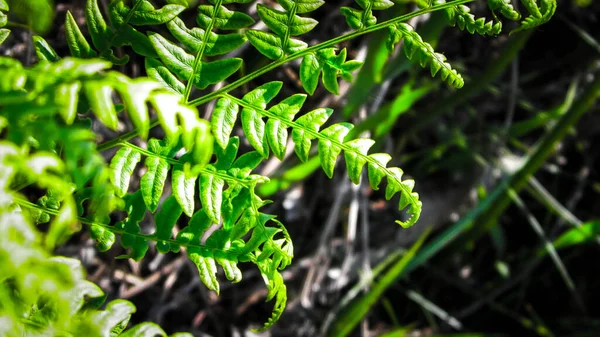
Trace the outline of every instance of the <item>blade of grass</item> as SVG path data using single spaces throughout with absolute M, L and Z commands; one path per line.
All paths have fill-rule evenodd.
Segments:
M 540 223 L 527 208 L 520 197 L 513 190 L 509 190 L 508 193 L 510 197 L 515 204 L 525 215 L 532 228 L 543 243 L 545 249 L 549 254 L 567 287 L 572 294 L 578 306 L 583 313 L 587 312 L 583 301 L 578 293 L 574 283 L 565 266 L 552 243 L 547 237 Z
M 430 228 L 428 228 L 419 239 L 398 262 L 391 266 L 389 270 L 385 273 L 379 281 L 373 284 L 372 288 L 360 298 L 352 303 L 348 308 L 337 317 L 327 335 L 331 337 L 343 337 L 349 335 L 360 322 L 364 319 L 371 309 L 379 300 L 382 295 L 390 286 L 394 284 L 397 278 L 415 256 L 430 232 Z
M 462 330 L 462 323 L 452 316 L 446 311 L 419 293 L 413 290 L 407 290 L 406 293 L 407 297 L 416 303 L 420 305 L 424 309 L 433 314 L 450 326 L 456 330 Z
M 335 307 L 328 314 L 321 328 L 321 335 L 324 335 L 334 321 L 335 318 L 339 311 L 343 310 L 348 304 L 358 296 L 363 289 L 370 287 L 374 279 L 376 279 L 381 274 L 391 265 L 405 254 L 406 250 L 401 248 L 390 253 L 372 269 L 370 275 L 361 275 L 360 279 L 341 299 Z
M 555 249 L 560 249 L 576 245 L 579 245 L 587 243 L 596 239 L 599 234 L 600 236 L 600 221 L 594 221 L 585 223 L 579 228 L 573 228 L 565 232 L 558 237 L 552 244 Z M 538 251 L 538 256 L 542 256 L 549 252 L 543 248 Z

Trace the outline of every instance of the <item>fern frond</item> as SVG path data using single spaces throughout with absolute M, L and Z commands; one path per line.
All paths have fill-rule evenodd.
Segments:
M 304 17 L 296 14 L 306 14 L 316 10 L 326 2 L 322 0 L 283 0 L 279 2 L 285 11 L 276 10 L 261 4 L 257 4 L 257 12 L 260 18 L 273 33 L 256 30 L 249 30 L 245 33 L 248 40 L 260 53 L 273 60 L 279 59 L 283 57 L 287 54 L 292 54 L 306 48 L 307 44 L 300 40 L 292 38 L 310 32 L 319 22 L 309 17 Z
M 349 82 L 353 81 L 353 72 L 362 66 L 362 62 L 354 60 L 346 61 L 346 49 L 342 49 L 337 56 L 334 48 L 327 48 L 317 51 L 316 53 L 305 56 L 300 67 L 300 76 L 303 87 L 311 96 L 315 91 L 322 73 L 322 82 L 325 88 L 330 92 L 337 95 L 339 92 L 338 78 L 341 77 Z
M 510 0 L 488 0 L 488 7 L 493 11 L 499 10 L 502 15 L 506 18 L 514 21 L 520 19 L 521 15 L 513 6 Z
M 453 87 L 460 88 L 464 86 L 464 81 L 461 75 L 446 62 L 446 57 L 440 53 L 436 53 L 432 46 L 428 43 L 424 42 L 418 33 L 414 31 L 413 27 L 405 23 L 400 23 L 390 27 L 387 46 L 389 51 L 393 51 L 394 46 L 404 38 L 404 49 L 406 57 L 411 60 L 416 61 L 423 67 L 429 66 L 432 77 L 439 73 L 441 78 Z
M 474 15 L 470 13 L 470 8 L 464 5 L 459 5 L 450 7 L 444 10 L 446 18 L 451 26 L 457 26 L 461 30 L 466 30 L 473 35 L 476 32 L 481 35 L 487 35 L 494 36 L 500 34 L 502 29 L 502 24 L 499 20 L 495 23 L 491 21 L 486 22 L 486 18 L 481 18 L 475 19 Z M 437 5 L 447 2 L 444 0 L 436 0 Z M 503 0 L 499 0 L 497 1 L 503 2 Z
M 527 29 L 531 29 L 537 27 L 546 23 L 552 18 L 556 10 L 557 5 L 556 0 L 541 0 L 539 8 L 534 0 L 522 0 L 522 2 L 525 6 L 530 14 L 530 15 L 521 22 L 521 26 L 514 30 L 510 34 Z
M 285 153 L 287 138 L 287 129 L 292 127 L 292 139 L 295 144 L 295 152 L 302 161 L 307 160 L 311 147 L 311 140 L 317 139 L 321 165 L 328 177 L 332 177 L 337 158 L 343 150 L 351 180 L 355 183 L 359 182 L 363 166 L 368 163 L 369 178 L 372 188 L 377 189 L 383 177 L 387 178 L 386 198 L 390 199 L 395 194 L 400 192 L 399 210 L 408 208 L 409 219 L 404 222 L 398 221 L 402 226 L 409 227 L 417 221 L 421 210 L 421 203 L 417 193 L 412 191 L 414 183 L 412 180 L 401 180 L 403 173 L 398 167 L 386 168 L 387 163 L 391 158 L 384 154 L 368 154 L 368 149 L 373 145 L 373 141 L 368 139 L 357 139 L 345 142 L 345 137 L 353 126 L 347 123 L 335 124 L 319 132 L 319 128 L 331 117 L 332 109 L 320 109 L 314 110 L 294 120 L 295 116 L 304 102 L 304 95 L 294 95 L 267 109 L 266 105 L 278 94 L 282 84 L 278 82 L 269 82 L 253 90 L 240 99 L 225 94 L 216 107 L 227 107 L 228 111 L 238 111 L 242 106 L 242 127 L 252 146 L 266 158 L 270 148 L 278 155 Z M 235 121 L 235 116 L 230 115 L 226 120 L 232 125 Z M 226 134 L 215 134 L 216 139 L 230 136 Z M 213 131 L 227 132 L 229 128 L 213 129 Z M 263 118 L 268 118 L 266 125 Z
M 231 182 L 225 190 L 223 180 L 215 184 L 215 176 L 201 175 L 201 179 L 210 176 L 209 183 L 200 183 L 201 194 L 209 195 L 208 200 L 201 200 L 209 207 L 201 209 L 192 215 L 187 225 L 173 239 L 172 232 L 175 224 L 179 222 L 183 211 L 179 201 L 173 196 L 168 197 L 154 216 L 155 230 L 153 234 L 142 234 L 139 224 L 148 210 L 143 189 L 125 196 L 127 217 L 113 227 L 93 223 L 91 229 L 92 236 L 98 241 L 100 250 L 108 250 L 116 241 L 115 234 L 121 234 L 121 245 L 130 251 L 128 256 L 136 260 L 143 258 L 148 249 L 149 242 L 156 242 L 156 246 L 160 253 L 177 252 L 185 246 L 189 259 L 196 264 L 201 279 L 206 287 L 218 293 L 217 264 L 222 267 L 227 279 L 235 283 L 241 281 L 242 275 L 237 265 L 238 262 L 252 262 L 258 267 L 268 289 L 267 302 L 276 297 L 276 305 L 272 316 L 266 324 L 265 328 L 275 322 L 281 314 L 287 298 L 283 280 L 279 272 L 291 263 L 293 256 L 293 248 L 289 235 L 274 216 L 262 213 L 258 209 L 268 203 L 255 196 L 254 184 L 248 188 Z M 235 159 L 239 142 L 238 138 L 232 138 L 226 150 L 218 153 L 218 162 L 211 166 L 216 171 L 228 167 L 236 173 L 238 178 L 249 177 L 252 169 L 262 161 L 261 157 L 252 152 L 243 155 Z M 222 219 L 222 227 L 211 234 L 203 245 L 200 240 L 215 221 L 216 216 L 219 223 Z M 243 238 L 250 233 L 250 237 L 246 242 Z M 267 226 L 271 222 L 276 226 Z M 222 200 L 215 201 L 215 197 Z

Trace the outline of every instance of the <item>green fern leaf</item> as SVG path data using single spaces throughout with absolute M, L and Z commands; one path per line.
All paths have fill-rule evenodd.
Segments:
M 110 63 L 96 60 L 85 60 L 70 58 L 65 58 L 48 65 L 41 64 L 34 69 L 31 74 L 36 74 L 30 87 L 35 88 L 43 86 L 48 87 L 42 95 L 48 96 L 47 100 L 59 106 L 60 112 L 66 123 L 73 123 L 77 110 L 78 96 L 83 92 L 86 97 L 91 109 L 102 123 L 114 130 L 118 127 L 117 109 L 113 100 L 114 91 L 118 92 L 122 99 L 129 116 L 143 138 L 147 136 L 149 125 L 148 110 L 146 104 L 150 103 L 155 108 L 160 122 L 169 139 L 175 140 L 181 137 L 185 146 L 188 151 L 193 151 L 196 164 L 205 164 L 212 154 L 212 145 L 213 141 L 208 122 L 197 116 L 196 110 L 189 107 L 181 102 L 181 95 L 164 91 L 159 83 L 143 78 L 133 80 L 117 72 L 98 73 L 110 67 Z M 16 94 L 16 102 L 31 98 L 23 97 L 24 89 L 15 87 L 10 89 L 16 92 L 2 96 L 4 98 Z M 63 82 L 55 84 L 51 82 L 56 80 Z
M 127 63 L 130 58 L 126 55 L 121 58 L 117 58 L 114 54 L 110 41 L 113 39 L 114 33 L 107 25 L 98 5 L 98 0 L 86 0 L 85 13 L 86 23 L 92 42 L 96 48 L 100 51 L 100 55 L 111 62 L 119 65 Z
M 218 83 L 226 79 L 238 70 L 242 64 L 242 60 L 238 58 L 223 59 L 211 62 L 201 62 L 195 73 L 193 69 L 194 61 L 194 57 L 160 35 L 155 33 L 150 33 L 149 37 L 163 63 L 180 78 L 191 78 L 195 86 L 200 89 L 205 89 L 209 85 Z
M 114 130 L 118 129 L 118 122 L 117 113 L 112 98 L 113 91 L 110 82 L 105 80 L 99 80 L 97 81 L 90 81 L 85 83 L 84 88 L 87 97 L 88 97 L 91 109 L 95 114 L 101 123 Z
M 225 147 L 215 147 L 215 154 L 217 158 L 217 162 L 215 164 L 215 168 L 218 170 L 226 170 L 230 169 L 237 156 L 240 141 L 238 137 L 235 137 L 228 139 Z
M 470 13 L 469 7 L 463 5 L 448 7 L 445 11 L 446 17 L 451 26 L 457 26 L 462 30 L 466 30 L 473 35 L 476 32 L 481 35 L 487 35 L 494 36 L 500 34 L 502 27 L 502 23 L 499 21 L 495 23 L 491 21 L 486 22 L 484 18 L 475 19 L 474 15 Z M 437 5 L 445 3 L 445 0 L 436 0 Z
M 266 138 L 265 128 L 265 124 L 260 115 L 255 109 L 246 107 L 247 108 L 242 109 L 241 117 L 242 121 L 242 127 L 249 142 L 263 157 L 267 158 L 269 154 L 268 141 Z M 278 93 L 282 86 L 282 82 L 269 82 L 244 95 L 243 100 L 259 108 L 265 108 L 267 103 L 271 101 Z
M 300 160 L 304 162 L 308 160 L 308 156 L 311 148 L 311 140 L 314 139 L 320 128 L 329 118 L 333 114 L 333 109 L 320 108 L 307 113 L 300 117 L 295 122 L 302 128 L 294 128 L 292 131 L 292 139 L 295 145 L 295 151 Z
M 127 147 L 122 147 L 117 152 L 111 161 L 110 167 L 112 171 L 110 178 L 112 183 L 116 188 L 116 196 L 122 197 L 126 194 L 129 187 L 129 183 L 134 170 L 136 166 L 141 160 L 141 155 L 136 151 Z
M 109 250 L 114 244 L 116 240 L 116 236 L 112 231 L 108 230 L 101 226 L 97 225 L 92 225 L 90 228 L 90 233 L 93 239 L 97 242 L 96 245 L 100 252 L 104 252 Z
M 318 145 L 318 149 L 321 165 L 326 174 L 330 178 L 332 178 L 336 161 L 342 149 L 338 146 L 334 144 L 331 140 L 335 140 L 339 143 L 343 143 L 345 137 L 353 127 L 353 125 L 349 123 L 340 123 L 329 126 L 320 133 L 326 137 L 326 139 L 320 139 Z
M 10 29 L 0 28 L 0 45 L 7 39 L 10 34 Z
M 537 0 L 521 0 L 521 4 L 525 7 L 528 13 L 534 18 L 539 19 L 543 17 L 543 16 L 537 4 Z
M 269 119 L 266 124 L 266 137 L 273 152 L 278 159 L 283 160 L 286 150 L 286 144 L 288 137 L 287 126 L 281 123 L 281 121 L 277 119 Z M 300 110 L 305 101 L 307 96 L 302 94 L 296 94 L 287 98 L 270 108 L 269 111 L 275 114 L 283 120 L 292 121 L 294 117 Z
M 531 10 L 528 6 L 526 6 L 531 15 L 529 16 L 522 22 L 520 27 L 510 32 L 510 34 L 527 29 L 531 29 L 537 27 L 546 23 L 553 17 L 556 10 L 557 5 L 556 0 L 541 0 L 539 9 L 536 3 L 531 1 L 523 1 L 523 4 L 527 3 L 531 6 Z
M 162 157 L 158 156 L 146 157 L 145 164 L 147 171 L 141 178 L 140 188 L 146 205 L 151 212 L 155 212 L 158 206 L 160 198 L 162 194 L 165 182 L 170 166 L 170 164 Z M 149 143 L 149 151 L 158 155 L 164 155 L 166 150 L 167 153 L 169 148 L 165 148 L 157 139 L 151 139 Z
M 182 138 L 185 148 L 193 151 L 194 162 L 199 165 L 204 165 L 208 163 L 213 151 L 213 140 L 211 134 L 209 123 L 205 120 L 198 117 L 195 110 L 181 103 L 180 96 L 172 94 L 162 93 L 154 94 L 150 99 L 150 101 L 157 111 L 159 120 L 165 131 L 168 139 L 177 139 L 181 132 L 183 132 Z
M 204 55 L 208 56 L 212 56 L 225 54 L 235 50 L 242 46 L 246 40 L 244 36 L 238 33 L 224 34 L 217 34 L 211 31 L 206 42 L 205 39 L 206 32 L 200 28 L 196 28 L 188 29 L 180 18 L 175 18 L 166 25 L 175 38 L 182 43 L 185 48 L 191 51 L 199 51 L 204 43 Z
M 308 13 L 315 10 L 321 6 L 324 2 L 319 0 L 286 0 L 280 2 L 285 12 L 273 9 L 263 5 L 257 5 L 257 13 L 270 30 L 276 34 L 253 30 L 249 30 L 245 33 L 248 40 L 260 53 L 273 60 L 281 57 L 285 54 L 291 54 L 302 50 L 306 48 L 307 44 L 297 39 L 290 38 L 296 36 L 304 34 L 310 31 L 319 23 L 314 19 L 297 15 Z
M 146 207 L 142 193 L 143 192 L 139 190 L 132 194 L 125 196 L 127 217 L 124 221 L 116 224 L 115 227 L 123 230 L 124 232 L 121 237 L 121 245 L 126 249 L 130 249 L 129 257 L 136 261 L 140 261 L 145 255 L 149 248 L 148 241 L 140 235 L 141 231 L 139 224 L 143 219 L 146 213 Z
M 172 235 L 172 231 L 177 221 L 182 213 L 182 209 L 178 202 L 174 196 L 169 196 L 162 205 L 160 210 L 155 217 L 156 228 L 155 235 L 158 239 L 157 246 L 158 251 L 163 254 L 169 252 L 171 248 L 168 242 L 165 242 L 170 239 Z
M 257 12 L 259 16 L 267 26 L 272 31 L 279 36 L 296 36 L 308 33 L 319 23 L 315 20 L 307 17 L 301 17 L 297 15 L 288 15 L 288 13 L 272 9 L 264 5 L 258 4 L 257 7 Z
M 326 3 L 322 0 L 278 0 L 278 2 L 286 11 L 290 12 L 294 11 L 299 14 L 305 14 L 314 11 Z
M 349 7 L 341 7 L 340 10 L 342 14 L 346 19 L 347 24 L 353 29 L 358 30 L 375 25 L 377 21 L 376 17 L 372 13 L 371 9 L 360 10 Z
M 147 73 L 149 77 L 154 79 L 163 85 L 163 87 L 175 93 L 179 94 L 183 94 L 185 87 L 162 63 L 162 62 L 156 59 L 150 58 L 145 58 L 145 68 Z
M 231 261 L 227 259 L 221 258 L 216 258 L 217 263 L 222 266 L 224 272 L 227 279 L 233 283 L 239 283 L 242 279 L 242 273 L 238 266 L 237 265 L 236 261 Z
M 126 328 L 131 316 L 136 310 L 135 306 L 131 302 L 118 299 L 110 302 L 106 307 L 104 311 L 99 312 L 94 320 L 102 330 L 102 336 L 119 336 L 124 329 Z
M 205 174 L 200 176 L 200 199 L 204 209 L 209 217 L 214 223 L 219 224 L 221 217 L 221 209 L 223 190 L 225 182 L 224 180 L 214 175 Z M 207 169 L 211 169 L 211 166 L 207 166 Z
M 139 7 L 136 8 L 133 12 L 125 5 L 123 1 L 114 1 L 109 3 L 109 7 L 108 15 L 112 26 L 117 30 L 111 39 L 112 44 L 116 46 L 130 46 L 138 54 L 143 56 L 156 58 L 157 56 L 148 37 L 134 28 L 129 21 Z M 136 2 L 136 4 L 140 4 L 142 2 Z M 124 10 L 126 7 L 126 13 Z
M 266 137 L 265 128 L 265 123 L 262 119 L 261 115 L 254 109 L 250 108 L 244 108 L 241 113 L 242 127 L 250 145 L 254 147 L 264 158 L 268 158 L 269 154 L 268 141 Z
M 74 83 L 69 83 L 58 85 L 56 89 L 56 94 L 54 101 L 59 107 L 63 107 L 59 113 L 67 124 L 72 124 L 75 120 L 77 113 L 78 94 L 81 88 L 81 82 L 72 82 Z
M 353 183 L 358 185 L 360 181 L 361 174 L 363 167 L 367 161 L 366 157 L 369 149 L 374 145 L 375 141 L 370 139 L 362 139 L 358 138 L 345 143 L 345 145 L 349 146 L 354 151 L 345 151 L 344 154 L 347 167 L 348 174 L 350 178 Z M 360 153 L 363 156 L 359 156 Z
M 502 15 L 508 19 L 513 20 L 518 20 L 521 18 L 521 14 L 516 10 L 514 8 L 510 0 L 488 0 L 488 7 L 493 11 L 499 10 Z
M 119 337 L 154 337 L 158 335 L 163 337 L 167 335 L 166 334 L 163 329 L 154 323 L 144 322 L 145 323 L 138 324 L 126 330 L 126 331 L 119 335 Z
M 195 58 L 184 51 L 184 50 L 163 37 L 159 34 L 150 32 L 148 36 L 161 60 L 166 66 L 180 78 L 190 78 L 193 72 L 192 67 Z
M 120 81 L 116 85 L 125 106 L 134 125 L 139 131 L 140 136 L 145 139 L 148 135 L 149 129 L 149 119 L 148 110 L 146 102 L 147 98 L 151 96 L 151 93 L 161 88 L 161 85 L 155 81 L 144 79 L 129 80 L 125 76 L 116 78 Z
M 461 75 L 446 62 L 446 58 L 443 54 L 436 53 L 431 45 L 423 41 L 419 34 L 409 25 L 405 23 L 401 23 L 396 25 L 390 26 L 390 36 L 388 42 L 388 48 L 391 52 L 395 44 L 404 38 L 404 50 L 407 58 L 417 62 L 423 67 L 429 66 L 431 71 L 431 75 L 434 76 L 439 72 L 441 78 L 451 86 L 458 88 L 464 87 L 464 81 Z
M 249 176 L 252 170 L 254 170 L 264 159 L 261 154 L 255 151 L 251 151 L 253 152 L 248 152 L 238 157 L 231 167 L 230 172 L 239 178 L 245 178 Z M 259 175 L 255 175 L 251 177 L 254 182 L 259 183 L 264 182 L 266 178 Z
M 246 36 L 251 44 L 262 54 L 271 60 L 275 60 L 280 58 L 284 55 L 284 51 L 279 38 L 273 34 L 261 31 L 255 30 L 250 30 L 246 32 Z
M 352 72 L 358 69 L 363 63 L 355 60 L 346 61 L 346 49 L 342 49 L 337 56 L 334 48 L 327 48 L 318 51 L 316 54 L 310 54 L 304 57 L 300 67 L 300 76 L 303 87 L 308 93 L 312 95 L 316 89 L 321 72 L 323 73 L 322 81 L 325 88 L 332 93 L 339 94 L 338 78 L 341 77 L 348 81 L 353 81 Z
M 219 29 L 228 30 L 236 30 L 244 28 L 254 24 L 254 20 L 246 14 L 236 11 L 232 11 L 220 5 L 215 11 L 215 6 L 209 5 L 200 5 L 198 8 L 198 12 L 197 23 L 201 28 L 206 29 L 214 27 Z
M 193 215 L 194 209 L 195 184 L 198 177 L 191 172 L 188 165 L 175 167 L 172 173 L 172 178 L 173 194 L 187 216 L 191 217 Z M 187 162 L 187 158 L 189 158 L 189 154 L 185 154 L 180 160 L 182 162 Z
M 389 8 L 393 6 L 394 4 L 395 3 L 389 0 L 356 0 L 356 1 L 359 5 L 361 8 L 365 9 L 370 7 L 374 10 L 384 10 Z
M 206 257 L 202 256 L 205 255 L 200 248 L 190 247 L 188 250 L 188 256 L 191 261 L 196 265 L 199 272 L 200 278 L 207 288 L 214 291 L 219 294 L 220 289 L 218 281 L 216 276 L 217 270 L 215 260 L 211 257 Z
M 67 40 L 67 44 L 69 48 L 71 55 L 75 57 L 82 58 L 90 58 L 94 57 L 98 54 L 92 49 L 80 30 L 75 20 L 70 11 L 67 11 L 65 26 L 65 31 Z
M 239 110 L 239 106 L 226 98 L 220 98 L 217 102 L 211 119 L 211 123 L 213 134 L 217 142 L 221 148 L 225 148 L 228 144 L 232 130 L 236 121 Z
M 368 164 L 368 174 L 370 185 L 373 190 L 378 190 L 380 184 L 382 180 L 386 175 L 383 169 L 386 167 L 388 162 L 392 159 L 391 156 L 385 153 L 377 153 L 373 154 L 370 154 L 369 157 L 371 160 Z
M 115 9 L 121 16 L 125 17 L 129 15 L 128 23 L 135 26 L 146 25 L 154 25 L 165 24 L 178 16 L 186 7 L 180 5 L 168 4 L 157 10 L 148 0 L 142 0 L 140 5 L 135 8 L 132 13 L 130 13 L 131 9 L 126 6 L 124 2 L 120 1 L 116 4 Z
M 109 29 L 103 16 L 98 5 L 98 0 L 87 0 L 85 10 L 86 23 L 93 43 L 95 47 L 102 51 L 109 50 L 111 46 L 109 42 L 113 34 Z
M 349 7 L 341 7 L 342 14 L 346 17 L 346 21 L 351 28 L 358 30 L 372 26 L 376 24 L 377 20 L 371 11 L 376 10 L 384 10 L 393 6 L 394 2 L 387 0 L 356 0 L 356 2 L 361 8 L 360 10 Z
M 9 10 L 9 6 L 6 0 L 0 0 L 0 28 L 6 26 L 8 22 L 8 18 L 6 14 L 3 12 L 8 12 Z M 0 41 L 0 42 L 1 43 L 4 40 Z
M 184 244 L 199 244 L 202 237 L 206 230 L 210 227 L 212 223 L 205 211 L 201 209 L 193 215 L 189 222 L 188 226 L 184 227 L 177 235 L 176 240 Z
M 305 91 L 311 95 L 313 95 L 318 85 L 318 83 L 322 69 L 322 67 L 319 62 L 315 54 L 309 54 L 303 58 L 300 68 L 300 76 L 301 82 Z
M 386 168 L 385 164 L 389 158 L 380 158 L 376 155 L 371 156 L 366 153 L 371 142 L 367 141 L 343 142 L 353 125 L 346 123 L 334 124 L 321 132 L 317 131 L 327 120 L 332 111 L 324 109 L 310 112 L 293 121 L 288 120 L 273 112 L 244 100 L 240 100 L 230 95 L 223 95 L 246 109 L 252 109 L 260 118 L 277 119 L 281 126 L 292 127 L 292 139 L 295 144 L 295 150 L 302 161 L 306 160 L 310 151 L 312 139 L 318 139 L 318 150 L 322 168 L 328 176 L 332 178 L 336 160 L 340 153 L 344 151 L 348 158 L 347 165 L 352 173 L 352 180 L 356 182 L 360 179 L 359 167 L 365 166 L 363 161 L 369 163 L 371 184 L 377 186 L 385 176 L 388 181 L 388 196 L 391 197 L 398 192 L 401 192 L 399 207 L 402 210 L 409 206 L 407 212 L 411 217 L 406 221 L 396 221 L 405 228 L 412 225 L 418 220 L 422 206 L 417 193 L 412 192 L 413 185 L 411 181 L 401 181 L 402 171 L 397 168 Z M 279 89 L 279 83 L 271 82 L 260 87 L 273 87 Z M 253 92 L 254 96 L 261 97 Z
M 204 89 L 209 85 L 218 83 L 226 79 L 236 72 L 241 66 L 243 61 L 239 58 L 231 58 L 227 59 L 223 59 L 211 62 L 201 62 L 200 66 L 193 78 L 195 86 L 200 89 Z
M 35 35 L 32 38 L 36 54 L 38 60 L 43 61 L 56 62 L 60 60 L 60 57 L 56 53 L 52 47 L 48 44 L 46 40 L 39 36 Z

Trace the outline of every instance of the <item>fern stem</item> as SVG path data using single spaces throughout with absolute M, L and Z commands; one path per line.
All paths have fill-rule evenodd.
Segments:
M 304 127 L 294 121 L 283 119 L 276 114 L 228 94 L 223 94 L 222 97 L 226 97 L 238 105 L 252 109 L 258 112 L 262 115 L 268 118 L 272 118 L 293 129 L 300 129 L 309 134 L 315 139 L 328 141 L 340 148 L 345 152 L 350 152 L 355 154 L 363 159 L 367 162 L 378 166 L 380 170 L 384 172 L 388 179 L 392 179 L 396 180 L 402 191 L 401 192 L 410 200 L 410 204 L 416 206 L 417 210 L 406 222 L 408 227 L 413 224 L 418 220 L 418 214 L 421 210 L 420 201 L 412 195 L 412 190 L 403 184 L 400 180 L 396 179 L 395 175 L 385 166 L 376 161 L 372 160 L 369 156 L 355 150 L 350 146 L 344 143 L 328 137 L 320 133 Z
M 102 143 L 97 146 L 97 150 L 100 152 L 113 148 L 120 145 L 125 142 L 126 142 L 139 135 L 139 131 L 135 127 L 133 130 L 126 133 L 122 135 Z M 149 125 L 149 130 L 159 125 L 160 123 L 158 119 L 153 119 Z
M 16 22 L 10 21 L 8 21 L 7 24 L 7 26 L 12 27 L 16 27 L 28 30 L 31 30 L 31 26 Z
M 135 233 L 126 231 L 106 224 L 95 222 L 86 218 L 77 216 L 77 218 L 80 223 L 88 226 L 99 226 L 113 233 L 121 235 L 125 234 L 140 238 L 146 241 L 150 241 L 155 242 L 159 241 L 187 248 L 201 248 L 194 252 L 202 255 L 200 256 L 211 258 L 217 255 L 222 258 L 237 262 L 239 257 L 236 254 L 236 259 L 228 259 L 228 256 L 235 252 L 232 250 L 226 250 L 208 245 L 195 244 L 191 243 L 185 243 L 172 239 L 158 239 L 157 235 L 151 234 Z M 14 200 L 17 205 L 27 208 L 33 209 L 53 215 L 58 216 L 60 212 L 59 210 L 51 209 L 43 207 L 21 198 L 15 198 Z M 222 254 L 213 254 L 217 252 Z
M 286 50 L 287 48 L 287 44 L 288 44 L 291 33 L 291 29 L 288 27 L 291 27 L 293 23 L 297 10 L 297 3 L 293 2 L 291 9 L 287 14 L 288 15 L 287 19 L 287 25 L 288 29 L 286 31 L 284 35 L 281 39 L 283 49 Z M 282 53 L 282 59 L 283 57 L 284 53 L 283 55 Z
M 253 72 L 217 90 L 189 102 L 190 105 L 195 106 L 201 105 L 218 97 L 270 71 L 279 67 L 284 64 L 312 53 L 324 48 L 331 47 L 359 36 L 374 32 L 421 15 L 422 15 L 454 6 L 470 2 L 473 0 L 458 0 L 433 6 L 382 22 L 361 30 L 354 31 L 349 33 L 309 47 L 305 49 L 273 62 L 264 67 Z
M 222 0 L 217 0 L 214 5 L 213 9 L 212 18 L 208 24 L 204 33 L 202 43 L 199 49 L 196 54 L 194 61 L 190 78 L 188 78 L 183 96 L 185 102 L 188 102 L 191 92 L 193 85 L 193 79 L 196 73 L 197 68 L 200 63 L 202 58 L 208 41 L 214 25 L 214 19 L 218 12 L 222 4 Z
M 137 146 L 128 142 L 122 142 L 117 145 L 130 148 L 138 152 L 147 157 L 157 157 L 162 159 L 166 161 L 170 164 L 174 166 L 183 166 L 183 164 L 178 160 L 174 158 L 170 158 L 162 155 L 157 154 Z M 214 171 L 203 168 L 201 170 L 201 175 L 210 175 L 218 177 L 229 182 L 234 182 L 248 188 L 253 186 L 253 181 L 241 179 L 222 173 L 224 171 Z

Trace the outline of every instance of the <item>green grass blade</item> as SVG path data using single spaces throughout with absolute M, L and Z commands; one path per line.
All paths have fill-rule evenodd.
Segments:
M 403 272 L 410 262 L 416 255 L 429 233 L 428 229 L 410 249 L 398 262 L 391 266 L 389 270 L 383 275 L 380 281 L 375 283 L 369 292 L 350 305 L 348 309 L 339 315 L 328 334 L 328 336 L 334 337 L 343 337 L 349 335 L 352 331 L 365 317 L 387 289 L 394 284 L 398 276 Z

